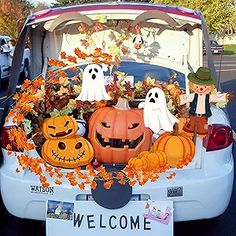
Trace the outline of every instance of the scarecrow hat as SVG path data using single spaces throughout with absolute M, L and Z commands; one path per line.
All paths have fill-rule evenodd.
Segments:
M 189 73 L 188 76 L 189 81 L 193 82 L 195 84 L 204 85 L 208 85 L 215 84 L 216 82 L 214 78 L 212 77 L 210 69 L 205 67 L 200 67 L 197 71 L 196 73 Z

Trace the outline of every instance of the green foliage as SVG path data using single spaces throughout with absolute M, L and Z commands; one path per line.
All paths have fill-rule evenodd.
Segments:
M 184 6 L 193 9 L 200 9 L 203 14 L 205 18 L 210 31 L 211 33 L 217 32 L 221 33 L 226 31 L 233 27 L 236 27 L 236 22 L 235 24 L 236 16 L 236 9 L 234 5 L 234 0 L 194 0 L 196 1 L 190 0 L 153 0 L 154 3 L 161 3 L 171 5 Z
M 73 5 L 81 3 L 85 3 L 88 1 L 84 0 L 58 0 L 51 6 L 56 7 L 63 6 L 72 5 Z M 93 0 L 90 1 L 93 2 Z
M 57 0 L 53 5 L 53 7 L 64 6 L 79 4 L 84 3 L 102 2 L 111 2 L 111 0 Z M 127 0 L 124 2 L 149 2 L 149 0 Z
M 32 10 L 33 13 L 43 10 L 50 7 L 49 6 L 47 3 L 41 2 L 37 2 L 39 3 L 35 4 L 33 9 Z
M 236 53 L 236 45 L 234 44 L 235 45 L 232 44 L 230 45 L 224 45 L 224 53 L 222 54 L 227 55 L 235 55 Z

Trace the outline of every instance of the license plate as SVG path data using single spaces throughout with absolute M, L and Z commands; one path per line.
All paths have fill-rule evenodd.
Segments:
M 173 187 L 168 187 L 167 190 L 167 197 L 182 197 L 183 195 L 183 187 L 181 186 L 177 186 Z
M 218 53 L 218 50 L 214 50 L 214 53 Z
M 72 218 L 60 218 L 60 216 L 52 217 L 52 214 L 47 214 L 46 223 L 46 236 L 57 236 L 66 234 L 72 236 L 84 235 L 89 236 L 100 235 L 107 236 L 112 234 L 112 236 L 135 236 L 139 235 L 146 236 L 154 236 L 158 235 L 173 236 L 173 201 L 149 201 L 130 201 L 127 205 L 122 208 L 113 210 L 102 208 L 93 201 L 81 201 L 73 202 L 73 207 Z M 61 207 L 61 215 L 72 210 L 68 210 L 68 201 L 63 207 L 63 202 L 59 201 L 57 202 Z M 53 209 L 47 209 L 47 212 L 53 212 Z M 48 206 L 50 205 L 50 201 L 48 201 Z

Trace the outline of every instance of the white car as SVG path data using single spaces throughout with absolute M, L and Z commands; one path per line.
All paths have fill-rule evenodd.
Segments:
M 195 71 L 203 64 L 202 45 L 203 37 L 209 52 L 209 40 L 204 20 L 200 12 L 178 7 L 163 6 L 151 4 L 129 3 L 106 3 L 102 4 L 94 4 L 80 5 L 71 7 L 50 9 L 31 16 L 26 23 L 16 46 L 16 51 L 23 53 L 20 48 L 25 41 L 29 31 L 32 53 L 32 78 L 47 72 L 47 58 L 58 58 L 61 51 L 73 55 L 73 49 L 80 46 L 80 41 L 82 37 L 78 30 L 78 24 L 84 16 L 88 17 L 92 20 L 96 20 L 99 14 L 115 25 L 111 30 L 115 35 L 117 23 L 121 20 L 137 24 L 146 23 L 146 33 L 131 52 L 129 57 L 123 58 L 120 70 L 126 72 L 136 81 L 148 76 L 158 75 L 158 80 L 166 80 L 175 71 L 178 75 L 182 86 L 189 92 L 187 75 L 191 69 Z M 135 185 L 132 189 L 132 197 L 136 200 L 146 200 L 150 199 L 164 201 L 169 200 L 174 202 L 174 221 L 186 221 L 212 218 L 224 213 L 230 201 L 233 185 L 234 167 L 232 151 L 232 130 L 227 115 L 222 109 L 211 106 L 212 116 L 209 120 L 209 135 L 203 140 L 198 138 L 196 142 L 196 152 L 193 160 L 185 169 L 171 169 L 169 173 L 175 172 L 176 176 L 171 181 L 162 176 L 157 182 L 148 182 L 143 186 Z M 4 161 L 1 167 L 1 193 L 3 201 L 8 211 L 16 217 L 40 220 L 45 220 L 45 205 L 47 200 L 59 200 L 83 202 L 91 198 L 91 188 L 80 190 L 64 182 L 59 186 L 50 181 L 50 187 L 43 188 L 37 176 L 27 169 L 19 173 L 15 170 L 20 167 L 14 154 L 19 150 L 15 150 L 10 154 L 6 149 L 9 139 L 7 132 L 14 124 L 9 121 L 4 124 L 2 139 L 2 149 Z M 109 47 L 109 36 L 111 31 L 102 33 L 94 33 L 95 41 L 101 47 Z M 93 214 L 99 215 L 101 207 L 92 201 L 91 205 L 86 205 L 93 208 Z M 208 56 L 208 65 L 216 78 L 211 52 Z M 158 24 L 157 30 L 151 32 L 148 28 L 149 24 Z M 117 213 L 108 209 L 102 209 L 103 213 L 108 215 Z M 142 48 L 143 43 L 146 50 L 140 56 L 136 50 Z M 36 149 L 31 152 L 32 157 L 41 157 Z M 14 91 L 15 81 L 9 81 L 12 85 L 10 92 Z M 132 200 L 122 209 L 125 215 L 127 205 L 132 204 Z M 127 44 L 131 45 L 135 42 L 131 39 Z M 19 54 L 14 63 L 21 60 Z
M 4 36 L 0 35 L 0 80 L 7 79 L 9 78 L 10 73 L 10 69 L 11 65 L 9 65 L 10 48 L 9 50 L 6 45 L 7 45 L 10 40 L 10 37 L 8 36 Z M 25 48 L 22 60 L 22 62 L 20 70 L 21 73 L 24 78 L 28 78 L 29 73 L 30 57 L 30 50 L 29 48 Z

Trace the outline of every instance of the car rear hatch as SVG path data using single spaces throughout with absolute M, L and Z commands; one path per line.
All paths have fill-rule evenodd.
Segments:
M 137 11 L 135 9 L 127 12 L 123 9 L 112 9 L 105 11 L 101 10 L 94 12 L 93 8 L 84 10 L 79 9 L 70 13 L 63 13 L 58 10 L 58 14 L 48 15 L 50 12 L 41 13 L 32 17 L 27 26 L 31 36 L 32 60 L 31 66 L 33 78 L 41 74 L 46 77 L 47 72 L 52 69 L 48 65 L 48 58 L 60 59 L 60 52 L 64 52 L 70 55 L 74 55 L 74 48 L 81 47 L 89 53 L 94 42 L 96 46 L 108 51 L 114 46 L 111 39 L 113 37 L 118 38 L 118 34 L 125 36 L 124 28 L 131 24 L 132 28 L 128 34 L 135 35 L 138 24 L 143 24 L 143 37 L 145 40 L 145 45 L 149 45 L 139 52 L 135 48 L 128 54 L 120 58 L 126 63 L 135 62 L 137 67 L 145 63 L 160 67 L 164 76 L 157 75 L 157 79 L 161 80 L 175 72 L 179 74 L 181 86 L 185 88 L 187 93 L 189 89 L 187 75 L 190 69 L 196 71 L 202 64 L 202 38 L 201 21 L 200 17 L 190 17 L 193 13 L 183 9 L 179 10 L 184 14 L 176 14 L 166 13 L 160 9 L 151 8 L 147 15 L 144 9 Z M 218 148 L 226 148 L 232 143 L 231 136 L 231 129 L 227 128 L 229 124 L 226 116 L 217 109 L 213 108 L 213 115 L 210 121 L 211 127 L 209 133 L 209 137 L 203 141 L 200 137 L 196 139 L 196 152 L 193 160 L 185 169 L 202 169 L 204 166 L 204 158 L 206 154 L 206 149 L 212 151 Z M 82 20 L 90 24 L 90 21 L 98 19 L 100 14 L 101 19 L 105 15 L 109 27 L 102 32 L 95 32 L 91 38 L 91 44 L 87 48 L 83 46 L 84 37 L 78 29 Z M 3 133 L 3 148 L 6 148 L 9 140 L 5 131 L 11 126 L 6 122 Z M 139 73 L 131 72 L 137 69 L 133 67 L 130 74 L 136 81 Z M 133 38 L 131 37 L 125 44 L 126 47 L 132 45 Z M 89 63 L 81 60 L 77 66 L 82 66 Z M 212 137 L 219 136 L 215 144 L 212 144 Z M 155 30 L 150 30 L 150 26 L 152 26 Z M 146 77 L 151 73 L 148 70 Z M 84 19 L 84 15 L 90 18 Z M 177 171 L 175 168 L 170 171 Z

